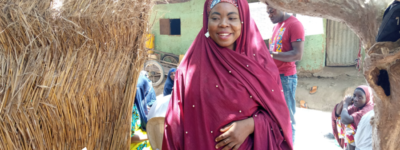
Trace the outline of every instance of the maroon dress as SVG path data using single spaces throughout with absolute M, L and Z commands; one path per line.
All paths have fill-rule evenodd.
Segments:
M 206 150 L 215 149 L 216 144 L 215 139 L 221 134 L 220 129 L 233 122 L 251 117 L 253 117 L 255 125 L 253 134 L 248 137 L 239 149 L 272 150 L 292 150 L 292 134 L 289 113 L 284 97 L 278 70 L 273 60 L 270 56 L 267 48 L 260 34 L 254 21 L 250 17 L 248 2 L 245 0 L 237 0 L 240 18 L 243 22 L 241 35 L 236 42 L 236 50 L 234 51 L 224 48 L 219 47 L 212 39 L 205 36 L 208 27 L 207 10 L 209 1 L 207 0 L 204 6 L 203 21 L 203 27 L 193 43 L 181 63 L 176 73 L 175 80 L 175 85 L 165 120 L 165 126 L 163 144 L 163 150 L 180 150 L 184 149 L 189 150 Z

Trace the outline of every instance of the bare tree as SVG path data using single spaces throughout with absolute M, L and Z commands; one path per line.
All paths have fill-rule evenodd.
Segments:
M 373 142 L 375 150 L 394 150 L 400 148 L 400 143 L 398 139 L 400 136 L 400 61 L 400 41 L 394 43 L 388 42 L 376 43 L 375 38 L 382 20 L 383 13 L 386 8 L 393 0 L 259 0 L 267 3 L 275 8 L 288 12 L 320 17 L 343 22 L 347 24 L 358 36 L 361 40 L 366 51 L 366 57 L 364 65 L 364 75 L 369 85 L 374 89 L 375 113 L 375 118 L 370 121 L 374 127 Z

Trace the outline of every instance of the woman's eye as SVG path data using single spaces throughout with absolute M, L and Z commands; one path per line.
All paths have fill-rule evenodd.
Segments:
M 229 18 L 230 20 L 234 20 L 238 18 Z

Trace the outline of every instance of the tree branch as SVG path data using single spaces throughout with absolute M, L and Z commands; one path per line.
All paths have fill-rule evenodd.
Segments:
M 261 1 L 273 6 L 273 7 L 287 12 L 319 17 L 330 19 L 332 20 L 345 22 L 359 37 L 362 42 L 365 49 L 368 50 L 375 42 L 375 38 L 378 32 L 378 29 L 381 22 L 383 13 L 386 7 L 393 0 L 259 0 Z

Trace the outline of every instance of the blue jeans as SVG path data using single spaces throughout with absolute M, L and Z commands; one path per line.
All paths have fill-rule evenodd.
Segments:
M 283 89 L 286 102 L 287 105 L 289 110 L 291 120 L 292 130 L 292 134 L 293 142 L 294 144 L 295 134 L 295 126 L 296 122 L 294 116 L 294 115 L 296 111 L 296 106 L 295 95 L 297 84 L 297 75 L 287 76 L 283 76 L 285 75 L 281 74 L 280 77 L 282 84 Z

